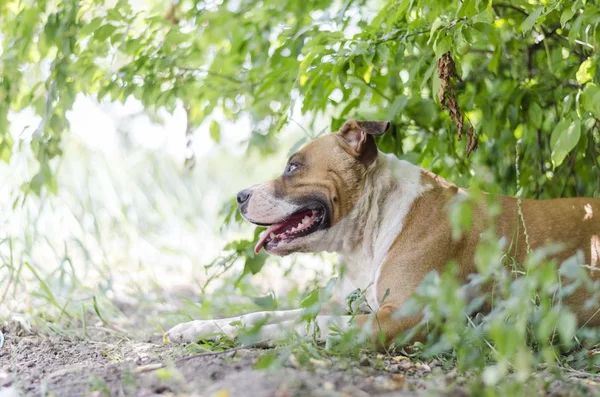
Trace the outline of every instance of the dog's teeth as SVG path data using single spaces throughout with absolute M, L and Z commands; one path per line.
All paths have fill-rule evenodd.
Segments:
M 276 235 L 272 232 L 271 232 L 269 237 L 272 239 L 275 239 L 276 237 Z
M 309 216 L 305 216 L 302 220 L 302 223 L 305 224 L 309 222 L 310 221 L 310 217 Z
M 300 222 L 297 226 L 298 229 L 302 227 L 304 224 L 303 222 Z

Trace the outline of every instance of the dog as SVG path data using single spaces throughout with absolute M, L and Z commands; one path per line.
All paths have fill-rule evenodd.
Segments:
M 390 127 L 390 122 L 349 120 L 335 133 L 323 136 L 311 142 L 290 157 L 281 177 L 238 192 L 237 202 L 243 218 L 256 225 L 267 227 L 256 245 L 255 252 L 265 249 L 269 254 L 282 256 L 297 252 L 337 252 L 346 266 L 346 272 L 342 288 L 349 292 L 358 288 L 366 292 L 367 306 L 375 313 L 352 316 L 317 315 L 317 339 L 324 341 L 333 328 L 344 331 L 352 327 L 372 328 L 370 332 L 389 341 L 418 324 L 422 317 L 421 313 L 398 318 L 394 314 L 411 296 L 428 273 L 434 271 L 442 272 L 451 260 L 458 264 L 458 276 L 464 281 L 476 271 L 474 262 L 475 250 L 482 232 L 491 225 L 486 203 L 482 201 L 473 206 L 472 228 L 459 238 L 454 237 L 448 214 L 448 206 L 455 200 L 469 193 L 434 174 L 410 163 L 379 152 L 374 137 L 383 135 Z M 600 199 L 580 198 L 530 200 L 499 196 L 500 211 L 493 226 L 497 236 L 511 242 L 510 253 L 518 263 L 523 263 L 529 250 L 560 242 L 564 248 L 552 257 L 560 262 L 583 250 L 591 278 L 598 278 L 600 262 Z M 192 342 L 203 336 L 225 334 L 234 339 L 240 323 L 247 327 L 265 323 L 260 330 L 260 340 L 274 340 L 290 330 L 307 335 L 307 327 L 297 324 L 303 310 L 252 313 L 232 318 L 189 322 L 177 325 L 164 335 L 169 342 Z M 599 325 L 600 319 L 594 309 L 584 309 L 589 293 L 580 287 L 565 301 L 575 309 L 579 324 Z

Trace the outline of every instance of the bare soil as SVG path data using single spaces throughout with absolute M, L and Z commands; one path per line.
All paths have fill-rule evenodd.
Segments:
M 438 363 L 416 364 L 405 358 L 386 357 L 383 361 L 374 354 L 350 363 L 345 359 L 316 360 L 301 368 L 292 360 L 288 360 L 281 369 L 255 370 L 255 364 L 265 350 L 259 349 L 234 349 L 224 352 L 193 356 L 179 345 L 163 345 L 158 334 L 146 340 L 130 340 L 99 331 L 95 337 L 81 338 L 58 335 L 43 335 L 26 331 L 17 323 L 10 323 L 1 328 L 5 338 L 4 346 L 0 350 L 0 396 L 33 395 L 81 396 L 85 395 L 146 396 L 166 394 L 174 395 L 221 396 L 321 396 L 414 395 L 420 390 L 433 387 L 443 389 L 455 379 L 455 371 L 444 371 Z
M 265 353 L 262 349 L 232 349 L 225 352 L 191 355 L 189 351 L 177 345 L 163 345 L 159 334 L 143 340 L 132 340 L 101 329 L 89 333 L 86 338 L 64 336 L 59 334 L 45 335 L 27 331 L 16 322 L 1 327 L 5 340 L 0 352 L 0 397 L 24 396 L 152 396 L 156 395 L 231 396 L 251 397 L 256 396 L 411 396 L 431 392 L 435 395 L 469 395 L 462 387 L 464 379 L 456 375 L 456 371 L 437 360 L 422 363 L 400 356 L 365 355 L 357 360 L 339 359 L 331 356 L 326 360 L 317 360 L 301 366 L 291 358 L 280 369 L 256 370 L 255 365 L 260 356 Z M 593 381 L 578 379 L 551 383 L 540 394 L 555 395 L 594 395 L 598 392 Z

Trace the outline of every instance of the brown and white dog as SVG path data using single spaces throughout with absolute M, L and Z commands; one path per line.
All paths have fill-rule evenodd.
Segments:
M 468 194 L 439 177 L 412 164 L 378 152 L 373 136 L 381 135 L 390 127 L 388 122 L 366 121 L 348 121 L 339 132 L 318 138 L 290 157 L 281 177 L 239 192 L 237 199 L 243 217 L 254 224 L 268 227 L 256 246 L 256 253 L 263 248 L 269 253 L 282 256 L 295 252 L 338 252 L 347 269 L 343 285 L 348 293 L 357 288 L 365 290 L 368 307 L 375 311 L 377 328 L 388 341 L 419 323 L 420 315 L 398 318 L 392 315 L 414 292 L 427 273 L 436 270 L 441 273 L 448 262 L 454 259 L 459 265 L 459 273 L 464 281 L 470 273 L 475 273 L 474 255 L 481 233 L 490 223 L 486 206 L 483 202 L 474 207 L 472 229 L 454 240 L 447 212 L 448 204 L 458 196 Z M 593 279 L 600 273 L 594 269 L 600 266 L 600 199 L 577 198 L 521 201 L 522 219 L 519 214 L 517 198 L 499 196 L 501 212 L 494 222 L 496 235 L 511 241 L 510 254 L 522 264 L 528 248 L 535 249 L 552 242 L 561 242 L 565 248 L 554 256 L 559 262 L 582 250 Z M 297 324 L 301 310 L 253 313 L 228 319 L 194 321 L 177 325 L 166 333 L 166 340 L 174 342 L 191 342 L 202 336 L 224 333 L 234 338 L 238 324 L 250 326 L 267 321 L 260 331 L 261 338 L 268 340 L 280 337 L 287 329 L 306 334 L 306 328 Z M 331 326 L 344 330 L 353 325 L 372 327 L 369 315 L 347 316 L 318 315 L 317 320 L 320 339 L 325 340 Z M 594 325 L 600 324 L 600 317 L 594 309 L 584 309 L 584 304 L 589 295 L 582 287 L 566 300 L 577 312 L 579 322 Z

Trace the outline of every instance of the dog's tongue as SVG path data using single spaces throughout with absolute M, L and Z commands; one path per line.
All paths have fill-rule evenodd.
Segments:
M 282 223 L 278 223 L 270 225 L 267 229 L 261 236 L 254 249 L 255 254 L 258 254 L 265 244 L 266 241 L 270 234 L 284 225 L 285 222 L 280 222 Z

